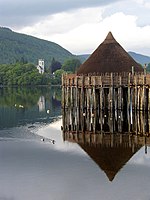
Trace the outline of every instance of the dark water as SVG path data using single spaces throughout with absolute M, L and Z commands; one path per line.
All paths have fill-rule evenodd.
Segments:
M 68 134 L 62 133 L 61 128 L 62 123 L 61 116 L 61 92 L 60 88 L 36 88 L 10 89 L 0 89 L 0 200 L 78 200 L 124 200 L 128 199 L 137 200 L 150 200 L 150 192 L 149 188 L 150 174 L 150 158 L 149 137 L 142 137 L 127 135 L 120 136 L 120 134 L 113 135 L 113 144 L 111 136 L 107 134 L 102 137 L 94 135 L 86 135 Z M 44 142 L 40 140 L 44 138 Z

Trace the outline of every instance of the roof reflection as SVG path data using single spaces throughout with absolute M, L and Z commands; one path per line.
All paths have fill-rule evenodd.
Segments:
M 149 130 L 149 123 L 148 114 L 139 112 L 137 113 L 131 113 L 129 116 L 126 112 L 119 111 L 112 113 L 106 111 L 102 113 L 98 116 L 94 115 L 96 119 L 95 121 L 89 118 L 89 114 L 81 115 L 80 119 L 76 119 L 76 111 L 71 110 L 67 109 L 63 114 L 63 126 L 62 128 L 64 141 L 73 142 L 77 143 L 105 173 L 110 181 L 113 181 L 116 175 L 133 156 L 141 147 L 145 146 L 145 153 L 147 153 L 147 145 L 150 145 Z

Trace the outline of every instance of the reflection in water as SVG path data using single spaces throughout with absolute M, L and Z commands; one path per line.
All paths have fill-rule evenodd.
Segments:
M 45 97 L 44 96 L 40 96 L 38 101 L 39 111 L 40 112 L 45 111 Z
M 60 88 L 41 87 L 41 88 L 37 87 L 39 88 L 0 88 L 0 127 L 1 129 L 23 125 L 31 123 L 47 123 L 51 121 L 54 116 L 59 116 L 61 113 L 60 109 L 61 107 L 61 95 L 60 97 L 61 92 Z M 55 91 L 55 97 L 53 94 Z M 46 111 L 48 110 L 49 112 Z
M 149 124 L 148 115 L 145 113 L 136 113 L 128 114 L 119 110 L 112 113 L 108 112 L 108 110 L 99 114 L 94 111 L 90 114 L 85 112 L 81 114 L 78 109 L 65 109 L 63 113 L 63 133 L 64 141 L 74 142 L 79 144 L 79 145 L 97 164 L 105 173 L 110 181 L 112 181 L 118 172 L 142 146 L 145 146 L 145 153 L 147 153 L 147 145 L 150 145 L 149 130 Z
M 113 130 L 110 126 L 112 120 L 108 119 L 108 112 L 102 113 L 102 122 L 97 118 L 97 125 L 98 129 L 94 129 L 93 123 L 89 127 L 92 131 L 87 131 L 87 124 L 82 132 L 81 121 L 77 131 L 77 122 L 83 118 L 72 119 L 73 125 L 70 121 L 68 114 L 70 111 L 66 109 L 65 116 L 67 119 L 65 128 L 63 132 L 65 142 L 64 143 L 60 129 L 61 121 L 55 121 L 61 113 L 61 93 L 59 89 L 49 88 L 42 88 L 38 91 L 36 89 L 19 90 L 21 89 L 6 89 L 0 90 L 0 111 L 4 110 L 7 112 L 0 112 L 0 200 L 9 199 L 20 200 L 25 200 L 29 199 L 36 200 L 45 200 L 49 199 L 66 200 L 97 200 L 102 199 L 111 200 L 130 199 L 135 200 L 139 199 L 142 200 L 149 199 L 149 185 L 150 175 L 149 171 L 150 161 L 150 154 L 143 154 L 144 147 L 140 148 L 145 144 L 149 145 L 149 137 L 140 135 L 140 129 L 143 130 L 142 125 L 145 119 L 140 118 L 144 115 L 139 114 L 137 134 L 132 131 L 134 127 L 131 123 L 130 127 L 131 133 L 128 135 L 128 118 L 125 122 L 125 113 L 114 113 L 116 119 L 113 119 L 114 125 L 113 133 L 106 132 L 103 130 Z M 45 100 L 45 109 L 39 113 L 39 107 L 37 103 L 42 95 Z M 125 130 L 124 134 L 118 134 L 117 117 L 122 119 L 119 130 Z M 57 142 L 55 144 L 51 143 L 53 139 Z M 83 119 L 86 121 L 87 112 Z M 42 138 L 47 140 L 41 141 Z M 149 152 L 150 148 L 146 147 Z M 145 123 L 145 131 L 147 127 Z M 121 173 L 117 172 L 121 169 Z M 46 111 L 49 110 L 49 115 Z M 111 183 L 109 180 L 113 180 Z
M 150 133 L 150 120 L 148 117 L 148 113 L 144 112 L 130 112 L 119 110 L 115 110 L 114 112 L 110 112 L 109 110 L 100 111 L 95 109 L 96 110 L 86 110 L 82 111 L 77 108 L 73 107 L 71 108 L 67 108 L 63 109 L 63 127 L 65 131 L 69 130 L 70 131 L 86 132 L 101 133 L 105 132 L 106 133 L 130 133 L 138 135 L 146 135 Z

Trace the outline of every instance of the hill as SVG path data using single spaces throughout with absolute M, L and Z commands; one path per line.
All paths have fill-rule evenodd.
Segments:
M 14 63 L 19 60 L 19 61 L 22 59 L 28 62 L 33 62 L 31 63 L 37 64 L 37 60 L 41 58 L 45 60 L 45 65 L 50 65 L 51 61 L 53 57 L 58 61 L 62 63 L 63 63 L 65 59 L 70 58 L 75 56 L 59 45 L 53 42 L 48 41 L 36 38 L 36 37 L 31 36 L 19 33 L 17 33 L 8 28 L 0 27 L 0 64 L 5 64 Z
M 84 54 L 82 55 L 77 55 L 77 57 L 82 63 L 88 59 L 90 55 L 91 54 Z
M 137 62 L 140 63 L 143 67 L 145 64 L 149 64 L 150 62 L 150 57 L 148 56 L 147 56 L 133 52 L 128 52 L 131 57 Z M 79 58 L 77 59 L 80 59 L 82 63 L 91 55 L 89 54 L 85 54 L 84 55 L 80 55 L 76 56 Z
M 127 52 L 129 53 L 132 58 L 133 56 L 134 61 L 135 59 L 136 61 L 144 66 L 146 64 L 150 63 L 150 57 L 148 56 L 147 56 L 133 52 Z
M 45 66 L 49 66 L 51 62 L 53 57 L 58 61 L 62 63 L 67 59 L 70 58 L 76 58 L 80 59 L 82 63 L 90 56 L 90 54 L 80 55 L 75 56 L 67 50 L 62 47 L 56 43 L 44 40 L 31 36 L 15 32 L 8 28 L 2 27 L 0 27 L 0 64 L 5 64 L 14 63 L 17 61 L 23 60 L 35 64 L 39 61 L 37 60 L 41 58 L 45 60 Z M 143 65 L 146 63 L 146 64 L 150 63 L 150 57 L 132 52 L 128 52 L 137 62 Z

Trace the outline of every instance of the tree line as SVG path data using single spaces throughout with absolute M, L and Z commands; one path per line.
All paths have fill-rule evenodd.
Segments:
M 38 85 L 61 85 L 61 78 L 63 73 L 75 73 L 81 64 L 80 60 L 79 59 L 69 58 L 71 59 L 66 59 L 63 64 L 53 58 L 50 65 L 45 68 L 45 72 L 44 74 L 40 74 L 37 69 L 35 64 L 29 63 L 24 59 L 21 59 L 14 64 L 0 64 L 0 87 L 5 85 L 18 86 L 29 85 L 27 86 Z M 147 66 L 147 71 L 149 74 L 150 70 L 150 62 Z
M 3 86 L 21 86 L 26 85 L 30 86 L 35 85 L 60 85 L 61 83 L 61 77 L 63 73 L 74 73 L 81 64 L 80 60 L 76 59 L 68 59 L 62 64 L 58 61 L 53 58 L 51 62 L 51 65 L 45 68 L 45 72 L 44 74 L 40 74 L 37 69 L 35 64 L 29 63 L 22 59 L 14 64 L 1 64 L 0 67 L 0 87 Z

